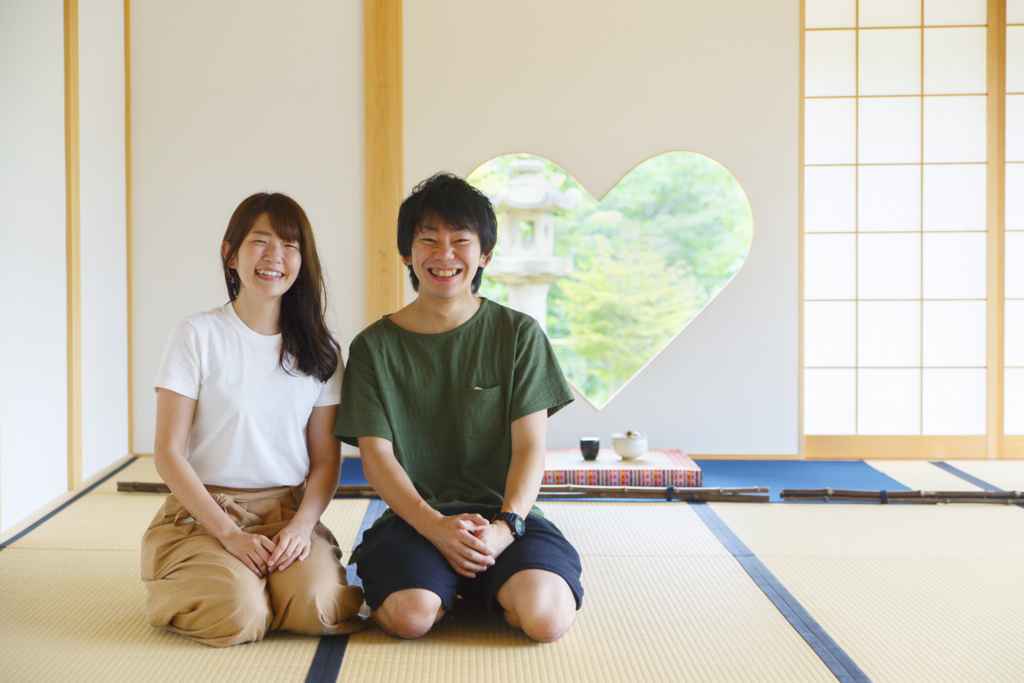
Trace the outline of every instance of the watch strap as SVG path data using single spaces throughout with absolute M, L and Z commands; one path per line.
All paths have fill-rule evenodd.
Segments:
M 512 533 L 514 539 L 520 538 L 525 532 L 525 522 L 522 517 L 512 512 L 499 512 L 492 518 L 492 522 L 499 520 L 505 521 L 508 525 Z

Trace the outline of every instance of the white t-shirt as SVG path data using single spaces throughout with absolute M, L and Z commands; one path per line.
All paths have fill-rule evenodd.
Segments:
M 189 435 L 186 458 L 205 485 L 239 488 L 260 488 L 301 485 L 308 473 L 309 461 L 306 438 L 307 423 L 313 408 L 340 403 L 340 371 L 326 383 L 304 374 L 287 375 L 280 367 L 281 335 L 264 336 L 244 325 L 229 302 L 222 307 L 184 318 L 175 325 L 167 344 L 153 388 L 164 388 L 197 400 L 193 424 Z

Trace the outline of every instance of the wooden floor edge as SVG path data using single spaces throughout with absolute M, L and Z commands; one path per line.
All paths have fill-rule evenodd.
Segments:
M 88 479 L 84 481 L 81 489 L 77 491 L 69 491 L 62 494 L 24 519 L 0 533 L 0 545 L 7 543 L 10 539 L 17 535 L 75 497 L 82 494 L 88 488 L 135 458 L 130 452 Z

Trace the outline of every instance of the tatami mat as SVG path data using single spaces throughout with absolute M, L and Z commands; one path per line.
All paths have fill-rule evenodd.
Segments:
M 1007 491 L 1024 490 L 1024 460 L 969 460 L 967 461 L 948 461 L 949 464 L 992 485 Z
M 376 629 L 351 637 L 338 681 L 386 682 L 565 681 L 835 681 L 833 675 L 687 505 L 678 503 L 546 503 L 542 506 L 549 518 L 577 545 L 583 562 L 584 606 L 571 630 L 553 645 L 537 645 L 496 617 L 488 617 L 481 609 L 458 609 L 421 640 L 407 642 L 392 639 Z
M 166 494 L 119 494 L 94 491 L 84 496 L 73 504 L 9 546 L 20 549 L 113 550 L 139 551 L 142 536 L 166 498 Z
M 134 459 L 129 465 L 112 477 L 99 485 L 92 491 L 113 493 L 117 493 L 117 482 L 142 482 L 151 483 L 163 481 L 157 472 L 153 456 L 141 456 Z M 161 494 L 148 494 L 152 496 Z
M 559 502 L 541 501 L 540 506 L 548 518 L 558 526 L 582 556 L 673 557 L 693 557 L 706 556 L 729 557 L 730 553 L 720 544 L 713 534 L 699 519 L 688 505 L 678 503 L 666 504 L 654 502 Z
M 138 551 L 20 550 L 9 548 L 0 553 L 0 612 L 3 616 L 0 637 L 2 680 L 64 683 L 71 681 L 135 682 L 140 681 L 196 682 L 251 681 L 304 681 L 318 643 L 315 638 L 276 633 L 261 642 L 241 647 L 213 649 L 149 626 L 145 613 L 145 589 L 140 578 Z
M 275 632 L 259 643 L 216 650 L 148 625 L 145 610 L 145 589 L 140 577 L 139 552 L 142 534 L 164 499 L 164 494 L 116 494 L 116 480 L 158 481 L 150 458 L 140 458 L 112 479 L 59 512 L 0 553 L 0 681 L 30 681 L 64 683 L 71 681 L 168 681 L 173 683 L 239 681 L 305 681 L 320 640 L 307 637 Z M 350 548 L 367 507 L 367 500 L 333 500 L 322 518 L 346 549 Z
M 913 490 L 938 491 L 976 491 L 980 488 L 961 478 L 934 465 L 927 461 L 873 460 L 864 462 Z
M 821 505 L 753 507 L 713 503 L 715 511 L 876 683 L 921 681 L 978 682 L 1017 680 L 1024 661 L 1024 575 L 1024 517 L 1016 507 L 993 506 Z
M 649 502 L 544 502 L 540 506 L 579 549 L 584 567 L 585 605 L 572 629 L 556 644 L 539 645 L 476 606 L 460 606 L 424 638 L 410 642 L 395 640 L 375 628 L 350 638 L 338 681 L 406 682 L 549 681 L 836 681 L 832 673 L 688 504 Z M 714 504 L 712 508 L 874 683 L 924 681 L 974 682 L 1016 680 L 1024 661 L 1024 516 L 1016 506 L 958 505 Z M 214 650 L 149 626 L 145 618 L 145 590 L 139 576 L 139 541 L 164 495 L 116 493 L 116 481 L 159 481 L 151 458 L 141 458 L 0 552 L 0 681 L 304 681 L 320 640 L 277 633 L 258 644 Z M 976 487 L 927 462 L 870 462 L 881 474 L 914 490 L 972 490 Z M 321 520 L 336 534 L 347 559 L 370 501 L 364 499 L 333 500 Z M 1024 488 L 1024 463 L 975 461 L 953 464 L 1004 489 Z

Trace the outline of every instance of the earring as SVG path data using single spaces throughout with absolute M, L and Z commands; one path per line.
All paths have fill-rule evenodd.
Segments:
M 296 285 L 297 289 L 295 293 L 300 294 L 302 293 L 302 286 L 301 288 L 302 282 L 301 277 L 297 279 Z

